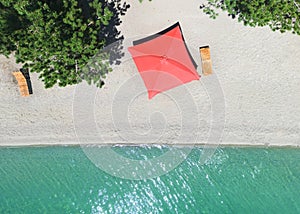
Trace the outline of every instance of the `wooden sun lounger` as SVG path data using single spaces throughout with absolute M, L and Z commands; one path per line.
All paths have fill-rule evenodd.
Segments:
M 29 94 L 29 89 L 27 84 L 27 80 L 26 79 L 22 73 L 23 72 L 17 71 L 15 72 L 13 72 L 13 74 L 15 77 L 18 83 L 20 90 L 21 96 L 29 96 L 30 92 Z
M 212 74 L 213 70 L 212 72 L 212 64 L 210 56 L 210 50 L 209 46 L 202 46 L 204 47 L 200 47 L 200 52 L 202 63 L 202 71 L 203 75 L 208 75 Z

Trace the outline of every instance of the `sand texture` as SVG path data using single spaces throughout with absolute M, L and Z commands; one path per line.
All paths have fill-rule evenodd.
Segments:
M 179 21 L 187 44 L 199 66 L 198 70 L 201 75 L 201 62 L 199 47 L 209 45 L 214 76 L 218 79 L 224 95 L 225 105 L 224 116 L 226 120 L 225 126 L 216 127 L 218 133 L 223 129 L 222 141 L 210 141 L 209 144 L 280 146 L 300 146 L 300 36 L 287 33 L 272 32 L 268 27 L 258 28 L 246 27 L 222 13 L 216 20 L 209 19 L 199 8 L 201 1 L 161 0 L 146 1 L 141 4 L 136 0 L 130 1 L 131 7 L 125 16 L 121 16 L 123 23 L 119 28 L 126 41 L 153 34 Z M 140 143 L 169 144 L 206 144 L 208 137 L 214 112 L 211 111 L 211 97 L 207 92 L 204 80 L 211 77 L 202 75 L 201 81 L 192 81 L 185 86 L 172 89 L 166 94 L 160 94 L 149 101 L 146 93 L 132 94 L 131 102 L 126 106 L 126 97 L 122 98 L 122 90 L 129 92 L 139 90 L 139 86 L 131 83 L 138 72 L 132 60 L 128 59 L 107 76 L 105 87 L 89 95 L 89 90 L 96 91 L 84 83 L 79 86 L 45 89 L 37 74 L 31 74 L 33 96 L 21 97 L 17 83 L 11 72 L 19 69 L 20 65 L 16 64 L 13 57 L 7 58 L 0 56 L 0 146 L 64 144 L 95 143 L 128 144 Z M 92 113 L 87 116 L 87 120 L 91 119 L 94 123 L 86 123 L 80 110 L 85 108 L 92 99 L 94 107 L 90 109 Z M 87 93 L 86 97 L 76 98 L 78 90 Z M 129 118 L 130 126 L 121 119 L 125 114 Z M 188 101 L 192 103 L 196 108 L 184 106 Z M 196 123 L 189 122 L 187 118 L 195 119 Z M 183 129 L 182 125 L 183 121 L 187 121 Z M 190 129 L 190 133 L 185 132 Z

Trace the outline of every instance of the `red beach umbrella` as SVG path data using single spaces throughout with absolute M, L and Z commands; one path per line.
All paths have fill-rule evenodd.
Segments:
M 156 34 L 133 42 L 133 46 L 129 47 L 128 49 L 134 61 L 141 76 L 148 91 L 148 95 L 149 99 L 160 93 L 178 86 L 189 82 L 193 80 L 199 80 L 200 77 L 196 70 L 197 66 L 187 48 L 179 23 L 177 23 Z

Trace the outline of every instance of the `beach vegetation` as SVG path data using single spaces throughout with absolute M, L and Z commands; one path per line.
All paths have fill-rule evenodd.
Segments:
M 100 87 L 104 84 L 104 80 L 105 74 L 111 71 L 108 61 L 109 54 L 97 54 L 103 47 L 122 38 L 116 27 L 121 23 L 118 15 L 123 15 L 130 6 L 125 3 L 120 4 L 120 0 L 113 1 L 99 0 L 0 0 L 0 53 L 8 56 L 12 53 L 15 57 L 17 62 L 23 64 L 23 68 L 27 68 L 32 72 L 39 73 L 39 78 L 43 81 L 46 88 L 50 88 L 56 85 L 63 87 L 81 82 L 83 79 Z M 92 57 L 97 60 L 97 63 L 90 63 L 86 66 Z
M 222 10 L 227 12 L 228 16 L 232 18 L 237 20 L 247 26 L 255 27 L 260 26 L 268 26 L 274 31 L 279 31 L 283 33 L 289 31 L 295 34 L 300 35 L 300 1 L 298 0 L 235 0 L 207 0 L 207 2 L 201 5 L 200 8 L 205 13 L 214 19 L 218 16 L 218 10 Z

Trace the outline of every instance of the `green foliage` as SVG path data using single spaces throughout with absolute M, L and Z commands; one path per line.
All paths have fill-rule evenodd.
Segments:
M 103 85 L 104 72 L 110 72 L 109 64 L 104 61 L 110 56 L 104 55 L 98 58 L 97 67 L 105 70 L 91 77 L 82 74 L 84 73 L 83 69 L 88 61 L 102 48 L 106 45 L 107 40 L 106 35 L 102 30 L 107 28 L 114 14 L 104 1 L 96 0 L 0 0 L 0 53 L 7 55 L 14 52 L 17 62 L 24 63 L 24 68 L 29 68 L 31 72 L 37 72 L 47 88 L 51 87 L 57 84 L 62 87 L 72 84 L 76 84 L 80 82 L 83 75 L 89 83 L 94 83 L 99 86 Z M 89 80 L 94 77 L 93 81 Z
M 237 18 L 239 22 L 243 22 L 244 24 L 252 27 L 261 26 L 268 26 L 274 31 L 278 30 L 281 32 L 291 31 L 296 34 L 300 35 L 300 0 L 208 0 L 208 2 L 200 7 L 204 12 L 212 18 L 216 18 L 218 14 L 214 9 L 220 9 L 224 11 L 227 11 L 229 16 L 233 18 Z

